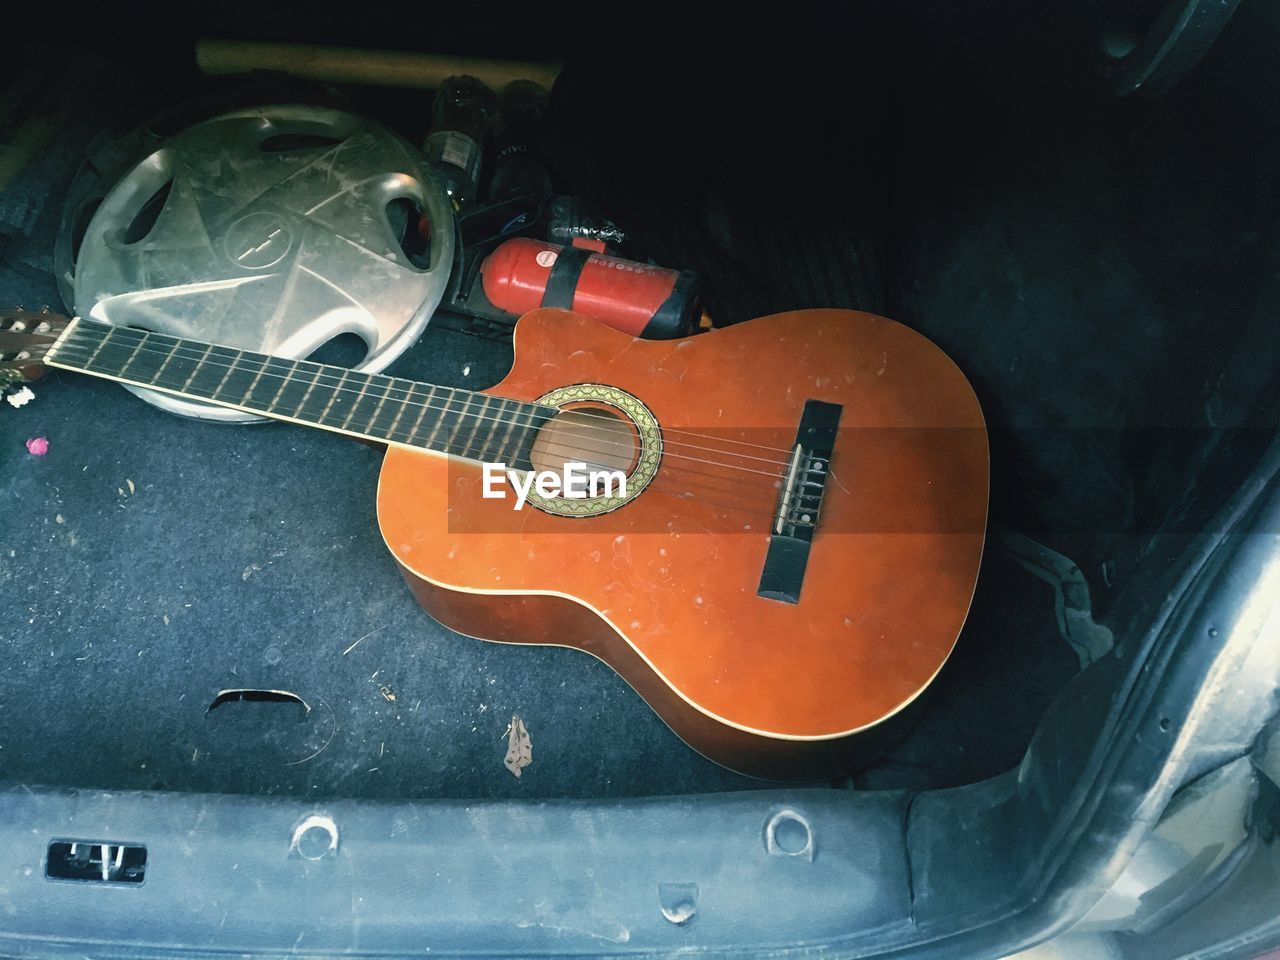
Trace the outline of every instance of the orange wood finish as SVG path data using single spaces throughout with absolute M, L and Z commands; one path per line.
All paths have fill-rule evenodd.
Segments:
M 605 661 L 649 703 L 677 736 L 696 751 L 742 773 L 774 780 L 815 780 L 836 778 L 871 761 L 909 731 L 926 699 L 923 695 L 893 716 L 869 730 L 844 737 L 815 740 L 788 740 L 750 734 L 722 723 L 695 708 L 668 687 L 620 634 L 585 606 L 559 596 L 465 593 L 438 587 L 402 568 L 405 579 L 420 604 L 444 625 L 468 635 L 510 643 L 561 645 L 570 637 L 572 646 Z
M 896 322 L 853 311 L 816 310 L 777 315 L 678 341 L 639 341 L 564 310 L 537 310 L 517 325 L 514 369 L 491 393 L 529 401 L 568 383 L 603 383 L 627 390 L 648 405 L 664 431 L 664 457 L 656 479 L 634 501 L 603 517 L 565 518 L 483 497 L 480 466 L 398 446 L 389 447 L 379 484 L 378 514 L 383 536 L 427 611 L 461 633 L 508 642 L 554 643 L 586 649 L 612 664 L 678 733 L 712 759 L 744 772 L 793 777 L 829 773 L 832 756 L 855 762 L 851 743 L 915 702 L 947 660 L 968 611 L 984 542 L 988 487 L 988 454 L 984 421 L 971 387 L 950 360 L 928 340 Z M 776 496 L 771 476 L 709 467 L 688 458 L 727 460 L 727 449 L 782 461 L 784 453 L 691 438 L 691 433 L 789 449 L 809 398 L 842 405 L 840 430 L 799 604 L 789 604 L 757 596 Z M 770 462 L 743 460 L 744 466 L 780 473 Z M 722 452 L 705 454 L 687 444 L 704 444 Z

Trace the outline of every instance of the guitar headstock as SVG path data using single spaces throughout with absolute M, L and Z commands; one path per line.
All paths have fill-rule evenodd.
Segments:
M 36 380 L 45 370 L 43 358 L 70 322 L 68 318 L 54 313 L 28 311 L 20 309 L 10 310 L 0 309 L 0 394 L 19 384 Z

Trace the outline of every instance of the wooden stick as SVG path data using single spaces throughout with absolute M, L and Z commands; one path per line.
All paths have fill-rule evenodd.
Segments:
M 492 59 L 449 55 L 249 41 L 203 40 L 196 45 L 197 66 L 207 75 L 235 74 L 259 70 L 279 71 L 293 76 L 325 82 L 420 89 L 435 89 L 448 77 L 461 74 L 473 75 L 497 91 L 514 79 L 530 79 L 550 89 L 560 70 L 560 64 Z

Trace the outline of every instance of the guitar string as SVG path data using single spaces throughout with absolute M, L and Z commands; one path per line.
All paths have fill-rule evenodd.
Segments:
M 704 503 L 737 510 L 768 512 L 775 504 L 781 478 L 761 471 L 747 470 L 750 474 L 759 474 L 777 481 L 763 486 L 757 483 L 747 490 L 747 494 L 762 495 L 765 499 L 758 503 L 743 498 L 743 493 L 724 489 L 723 483 L 741 483 L 742 479 L 713 472 L 701 471 L 696 469 L 667 462 L 663 475 L 654 481 L 653 486 L 675 496 L 696 496 Z M 680 486 L 700 486 L 720 493 L 739 497 L 739 502 L 732 504 L 715 500 L 690 490 L 680 489 L 675 493 L 674 488 Z M 664 461 L 671 457 L 739 473 L 745 469 L 726 462 L 684 457 L 678 454 L 669 453 L 664 455 Z M 556 443 L 560 449 L 580 454 L 601 452 L 588 447 L 579 447 L 562 443 Z M 635 448 L 633 443 L 610 444 L 622 447 L 633 452 Z M 169 385 L 157 380 L 153 386 L 176 388 L 177 384 Z M 502 418 L 474 416 L 477 418 L 506 423 Z M 671 474 L 678 474 L 685 478 L 690 474 L 699 479 L 678 479 Z M 470 441 L 462 445 L 461 456 L 470 447 Z M 267 374 L 277 379 L 284 379 L 284 374 Z M 78 345 L 68 345 L 70 349 L 83 349 Z M 425 405 L 432 409 L 445 409 L 429 405 Z M 395 442 L 399 442 L 392 436 L 387 438 Z M 342 388 L 347 391 L 356 388 Z M 544 408 L 552 411 L 557 408 Z M 416 406 L 425 406 L 421 404 L 412 404 Z
M 447 398 L 443 404 L 425 403 L 410 400 L 414 387 L 421 386 L 434 390 L 439 386 L 390 376 L 361 374 L 357 371 L 349 371 L 365 376 L 384 376 L 393 385 L 386 392 L 386 399 L 412 407 L 447 412 L 455 397 Z M 789 462 L 757 457 L 726 450 L 673 441 L 667 442 L 665 438 L 673 434 L 696 436 L 713 440 L 721 440 L 721 438 L 675 430 L 664 430 L 664 446 L 697 449 L 740 459 L 757 461 L 774 466 L 787 467 Z M 497 416 L 478 414 L 473 411 L 472 406 L 481 404 L 484 399 L 510 400 L 493 394 L 485 394 L 461 388 L 446 387 L 440 386 L 439 389 L 448 390 L 454 394 L 461 394 L 465 397 L 460 408 L 451 412 L 473 417 L 478 420 L 508 423 L 508 418 Z M 334 389 L 338 392 L 347 393 L 355 392 L 360 393 L 365 389 L 355 385 L 348 387 L 339 385 L 342 381 L 341 374 L 322 373 L 318 375 L 337 379 L 330 383 L 322 383 L 316 378 L 315 385 Z M 782 478 L 786 473 L 774 474 L 746 467 L 738 467 L 718 461 L 709 461 L 702 458 L 672 454 L 689 460 L 715 463 L 744 471 Z M 161 354 L 187 360 L 197 359 L 192 354 L 180 355 L 175 351 L 144 347 L 136 352 L 154 355 Z M 295 380 L 292 369 L 288 372 L 275 372 L 264 367 L 260 376 L 289 381 Z M 203 361 L 199 361 L 200 365 L 212 369 L 230 369 L 236 366 L 236 361 L 221 363 L 206 357 Z M 512 402 L 545 411 L 552 415 L 563 412 L 560 408 L 525 401 L 509 400 Z M 56 359 L 62 359 L 66 351 L 78 350 L 89 351 L 89 346 L 73 343 L 66 343 L 58 350 Z M 267 357 L 267 363 L 281 363 L 292 366 L 293 362 L 273 357 Z M 588 427 L 582 428 L 590 432 L 603 432 L 604 428 Z M 628 443 L 604 441 L 610 445 L 629 447 Z M 403 396 L 395 397 L 391 396 L 394 390 L 404 390 Z M 724 438 L 721 442 L 737 444 L 745 442 Z M 108 377 L 115 377 L 118 375 L 105 371 L 96 371 Z M 407 388 L 393 386 L 396 382 L 407 384 Z M 582 430 L 576 430 L 578 436 L 583 436 Z M 220 401 L 210 399 L 210 402 L 219 403 Z M 298 378 L 297 383 L 306 382 Z M 67 361 L 75 363 L 75 358 Z M 129 379 L 126 375 L 119 379 Z M 151 386 L 161 386 L 157 382 Z M 82 357 L 80 362 L 87 363 Z
M 411 400 L 413 386 L 434 386 L 406 380 L 402 381 L 410 386 L 406 390 L 393 385 L 402 378 L 386 377 L 393 386 L 385 392 L 385 400 L 398 403 L 408 407 L 454 413 L 474 420 L 505 424 L 512 423 L 511 418 L 478 413 L 472 408 L 482 404 L 485 399 L 508 399 L 494 395 L 477 393 L 460 388 L 442 388 L 458 391 L 466 395 L 459 408 L 451 410 L 452 397 L 441 404 Z M 781 480 L 787 474 L 769 472 L 722 461 L 673 453 L 669 453 L 674 457 L 696 463 L 703 463 Z M 697 449 L 739 459 L 758 460 L 780 468 L 788 466 L 787 462 L 764 459 L 713 448 L 700 447 L 685 443 L 667 441 L 668 432 L 664 430 L 664 448 L 675 447 Z M 316 385 L 334 390 L 339 393 L 364 393 L 368 387 L 350 386 L 339 386 L 342 377 L 338 374 L 334 383 L 321 384 L 317 380 Z M 64 360 L 69 363 L 76 363 L 78 358 L 65 356 L 72 351 L 88 351 L 88 347 L 73 343 L 66 343 L 58 350 L 55 360 Z M 276 372 L 265 368 L 254 375 L 288 381 L 295 379 L 289 373 Z M 232 369 L 236 363 L 220 363 L 206 358 L 200 365 L 218 369 Z M 558 408 L 521 401 L 512 401 L 541 409 L 553 414 L 561 412 Z M 634 445 L 628 442 L 603 440 L 604 445 L 634 449 Z M 143 347 L 139 352 L 170 355 L 170 351 Z M 571 432 L 580 438 L 588 436 L 580 428 L 565 429 L 566 434 Z M 118 376 L 106 371 L 95 371 L 110 378 L 128 379 L 126 375 Z M 78 361 L 84 364 L 85 372 L 96 372 L 88 370 L 89 357 L 81 356 Z M 585 427 L 587 431 L 603 432 L 605 428 Z M 158 382 L 151 382 L 151 386 L 162 388 L 167 386 Z M 392 395 L 397 390 L 404 390 L 403 395 L 398 397 Z M 394 442 L 410 442 L 407 440 L 397 440 L 393 437 L 386 437 Z M 197 399 L 209 399 L 193 394 L 189 395 Z M 197 359 L 189 355 L 179 359 Z M 292 363 L 273 358 L 275 362 Z M 321 375 L 334 377 L 333 373 Z M 726 439 L 725 442 L 732 443 L 736 441 Z M 174 385 L 167 389 L 178 389 Z M 209 402 L 220 403 L 216 399 Z M 583 447 L 584 452 L 591 447 Z M 300 384 L 306 381 L 298 380 Z
M 743 498 L 741 494 L 705 480 L 679 480 L 672 483 L 672 472 L 724 480 L 731 484 L 736 483 L 741 484 L 742 480 L 736 477 L 719 477 L 715 474 L 694 470 L 688 467 L 670 465 L 664 463 L 664 467 L 650 485 L 651 488 L 683 500 L 694 498 L 703 505 L 722 508 L 729 511 L 768 518 L 776 506 L 776 495 L 781 483 L 773 483 L 762 486 L 758 483 L 748 492 L 763 494 L 765 499 L 756 502 Z M 738 497 L 737 502 L 728 502 L 686 489 L 689 486 L 700 486 L 725 495 Z M 545 444 L 549 447 L 557 447 L 579 454 L 596 451 L 548 440 Z M 707 461 L 695 461 L 722 467 L 728 470 L 740 469 L 730 464 Z M 610 470 L 608 465 L 587 461 L 588 465 Z M 152 386 L 165 387 L 165 383 L 157 382 Z M 463 452 L 470 446 L 469 442 L 463 445 Z M 275 374 L 274 378 L 283 379 L 283 375 Z M 629 449 L 634 450 L 634 445 L 627 445 Z M 85 367 L 83 372 L 92 373 Z M 501 418 L 486 418 L 497 420 Z
M 704 503 L 742 510 L 772 510 L 776 505 L 778 492 L 782 485 L 781 479 L 770 482 L 754 481 L 749 477 L 727 476 L 669 462 L 664 455 L 657 475 L 649 485 L 678 497 L 697 496 Z M 582 455 L 587 451 L 583 448 L 563 443 L 549 437 L 542 441 L 549 453 L 554 449 L 568 452 L 551 455 L 561 457 L 564 461 L 583 462 L 586 466 L 607 470 L 619 469 L 610 465 L 587 460 Z M 738 497 L 738 502 L 731 504 L 711 499 L 687 489 L 683 489 L 688 486 L 700 487 L 716 492 Z M 750 498 L 762 493 L 765 499 L 757 503 Z M 724 483 L 739 488 L 725 490 Z M 725 469 L 733 469 L 731 465 L 725 464 Z
M 650 486 L 679 498 L 696 496 L 704 503 L 746 512 L 758 510 L 771 511 L 776 506 L 778 492 L 781 488 L 781 481 L 763 485 L 758 484 L 746 491 L 748 495 L 756 493 L 764 494 L 765 499 L 758 503 L 743 498 L 742 493 L 726 489 L 712 481 L 720 480 L 741 486 L 742 480 L 736 477 L 724 477 L 683 466 L 672 466 L 664 460 Z M 739 496 L 736 503 L 713 500 L 679 487 L 680 484 L 700 486 L 719 493 Z M 549 452 L 556 448 L 578 454 L 582 454 L 582 448 L 560 443 L 551 437 L 543 441 L 545 449 Z M 708 479 L 682 480 L 675 484 L 663 484 L 672 472 Z M 608 471 L 616 468 L 608 464 L 584 460 L 584 465 Z
M 773 495 L 782 487 L 782 479 L 778 478 L 766 484 L 761 481 L 753 481 L 751 477 L 728 476 L 712 471 L 699 470 L 692 467 L 679 464 L 673 465 L 667 462 L 664 454 L 663 463 L 669 473 L 677 470 L 680 474 L 737 484 L 753 483 L 748 492 L 766 491 Z M 549 435 L 543 442 L 548 447 L 554 446 L 570 454 L 597 453 L 602 452 L 559 442 Z M 697 461 L 712 466 L 719 466 L 731 471 L 735 468 L 730 464 L 719 464 L 708 461 Z M 608 470 L 619 468 L 593 461 L 586 464 Z M 634 455 L 637 451 L 634 445 L 628 448 L 628 453 Z M 711 485 L 706 481 L 692 481 L 707 486 Z M 628 459 L 635 458 L 629 455 Z
M 744 486 L 751 476 L 726 476 L 722 473 L 703 471 L 671 462 L 671 458 L 682 459 L 741 474 L 745 470 L 730 463 L 683 457 L 679 454 L 665 453 L 659 475 L 650 484 L 651 488 L 680 500 L 696 499 L 700 504 L 764 520 L 766 530 L 777 507 L 781 478 L 772 477 L 774 482 L 763 485 L 757 481 Z M 580 454 L 600 451 L 566 444 L 557 444 L 558 448 Z M 459 455 L 465 455 L 471 444 L 470 440 L 462 445 Z M 634 453 L 634 444 L 614 444 Z M 282 380 L 283 374 L 266 374 Z M 709 496 L 706 491 L 719 494 L 720 498 Z M 746 474 L 759 474 L 763 472 L 747 470 Z M 158 381 L 152 385 L 163 387 L 167 385 Z M 733 502 L 724 501 L 725 496 L 734 498 Z M 502 418 L 483 418 L 494 420 Z
M 690 431 L 685 431 L 669 429 L 664 431 L 664 446 L 668 448 L 676 446 L 702 450 L 724 456 L 756 460 L 778 466 L 786 466 L 784 462 L 774 461 L 717 448 L 703 447 L 692 444 L 683 444 L 669 439 L 674 435 L 682 435 L 698 437 L 736 445 L 786 452 L 782 449 L 743 441 L 697 434 Z M 300 363 L 305 363 L 319 373 L 314 382 L 318 385 L 320 376 L 335 376 L 325 372 L 324 365 L 308 361 L 295 362 L 276 357 L 266 355 L 262 357 L 263 363 L 262 375 L 278 379 L 291 380 Z M 392 393 L 404 388 L 395 387 L 397 383 L 406 383 L 408 388 L 402 397 L 396 397 L 395 400 L 405 405 L 417 406 L 442 411 L 448 410 L 451 400 L 447 400 L 442 406 L 430 403 L 421 404 L 414 401 L 406 402 L 412 395 L 412 391 L 415 386 L 424 386 L 434 391 L 434 385 L 417 383 L 399 378 L 388 377 L 386 381 L 388 388 L 381 402 L 392 399 Z M 507 422 L 505 418 L 476 414 L 473 409 L 491 395 L 479 394 L 464 389 L 446 388 L 452 393 L 462 393 L 466 398 L 456 412 L 481 420 Z M 677 458 L 724 469 L 746 472 L 767 476 L 780 481 L 784 475 L 775 475 L 738 466 L 724 461 L 693 457 L 686 457 L 667 450 L 667 458 Z M 145 352 L 153 354 L 164 353 L 167 359 L 183 356 L 187 359 L 192 359 L 192 355 L 188 352 L 184 354 L 183 342 L 178 338 L 169 338 L 174 345 L 166 349 L 159 347 L 144 347 Z M 108 333 L 120 331 L 128 335 L 136 335 L 139 339 L 134 342 L 135 349 L 144 343 L 145 332 L 127 328 L 107 327 L 101 324 L 91 323 L 86 325 L 87 329 L 106 329 Z M 709 477 L 718 481 L 730 479 L 716 474 L 676 465 L 666 462 L 667 474 L 673 473 L 672 467 L 676 467 L 679 472 L 700 477 Z M 200 360 L 216 368 L 227 368 L 235 365 L 235 359 L 229 364 L 210 361 L 208 348 L 200 354 Z M 634 450 L 633 442 L 596 441 L 607 445 L 626 448 L 629 452 Z M 289 369 L 284 373 L 270 369 L 269 364 L 287 364 Z M 773 483 L 764 492 L 771 498 L 780 487 L 780 483 Z M 604 415 L 588 410 L 580 411 L 583 415 L 605 420 Z M 585 453 L 589 448 L 575 448 L 561 443 L 560 448 Z M 703 480 L 701 486 L 722 489 Z M 464 454 L 468 451 L 472 442 L 468 441 L 463 447 Z M 348 392 L 355 391 L 355 387 L 342 387 L 341 390 Z M 554 413 L 558 408 L 544 406 L 543 409 Z M 73 345 L 81 349 L 88 349 L 83 345 L 77 343 Z M 524 403 L 529 406 L 538 407 L 523 401 L 512 401 Z M 412 439 L 414 430 L 409 433 L 408 439 Z M 584 435 L 579 431 L 572 431 L 579 436 Z M 761 488 L 755 487 L 752 492 L 758 492 Z M 395 436 L 387 437 L 395 443 Z M 164 386 L 157 382 L 155 386 Z M 128 341 L 121 345 L 128 346 Z M 602 431 L 606 428 L 598 428 Z
M 730 512 L 763 519 L 765 531 L 769 528 L 770 521 L 778 506 L 777 495 L 780 484 L 755 488 L 767 495 L 767 499 L 762 500 L 758 503 L 743 499 L 732 490 L 727 491 L 707 481 L 693 481 L 683 480 L 675 483 L 665 482 L 672 469 L 664 464 L 659 467 L 659 473 L 646 488 L 666 494 L 678 500 L 687 501 L 693 499 L 703 505 L 721 508 Z M 730 502 L 720 499 L 714 499 L 703 494 L 686 489 L 687 485 L 700 486 L 725 495 L 740 497 L 736 501 Z M 607 465 L 595 463 L 586 465 L 609 469 Z M 689 472 L 687 468 L 674 468 L 683 473 Z M 748 525 L 744 529 L 749 531 L 753 528 Z M 548 447 L 556 445 L 549 441 Z
M 792 450 L 788 448 L 778 447 L 746 441 L 736 440 L 677 429 L 663 431 L 668 435 L 688 436 L 697 439 L 702 439 L 765 450 L 790 455 Z M 290 365 L 291 371 L 303 364 L 318 371 L 317 376 L 341 376 L 326 371 L 332 369 L 360 374 L 362 372 L 340 368 L 334 368 L 324 364 L 308 360 L 293 360 L 268 354 L 254 354 L 263 357 L 267 363 L 281 363 Z M 183 346 L 184 342 L 178 338 L 168 337 L 174 342 L 176 349 L 169 349 L 147 346 L 140 351 L 153 354 L 162 353 L 183 359 L 193 359 L 191 353 L 180 354 L 179 351 L 193 349 Z M 86 326 L 86 330 L 104 330 L 108 333 L 136 334 L 140 336 L 148 332 L 126 327 L 116 327 L 95 322 L 91 325 Z M 784 466 L 789 463 L 789 459 L 778 460 L 744 454 L 732 454 L 741 458 L 756 460 L 775 465 Z M 386 376 L 390 379 L 404 382 L 414 386 L 436 387 L 437 385 L 381 374 L 361 374 L 368 376 Z M 480 394 L 463 388 L 441 387 L 445 389 L 459 391 L 481 397 L 494 395 Z M 233 364 L 217 363 L 212 359 L 207 358 L 203 361 L 214 367 L 222 368 Z M 719 453 L 731 453 L 713 448 L 703 448 L 693 444 L 677 444 L 698 449 L 704 449 Z M 559 408 L 541 405 L 530 401 L 512 401 L 540 407 L 553 411 Z M 229 350 L 237 350 L 238 348 L 198 343 L 198 347 L 212 346 L 218 349 Z M 70 340 L 63 345 L 63 349 L 73 346 Z M 275 374 L 289 379 L 291 374 Z M 120 346 L 130 346 L 129 341 Z M 208 357 L 205 353 L 201 353 L 201 357 Z M 74 337 L 79 328 L 71 334 Z M 142 342 L 140 338 L 134 345 Z M 87 350 L 87 344 L 82 346 Z M 162 334 L 158 336 L 169 336 Z
M 764 488 L 754 484 L 750 489 L 751 493 L 762 494 L 768 499 L 757 506 L 753 504 L 748 505 L 741 500 L 732 504 L 709 499 L 704 495 L 683 489 L 676 492 L 658 481 L 670 478 L 671 473 L 690 474 L 697 477 L 733 483 L 736 479 L 669 463 L 670 458 L 682 459 L 728 470 L 762 475 L 770 477 L 776 481 L 780 481 L 786 474 L 776 475 L 737 466 L 731 463 L 692 457 L 687 457 L 666 451 L 663 461 L 662 476 L 653 482 L 653 487 L 674 496 L 678 499 L 685 499 L 696 496 L 703 504 L 744 512 L 749 509 L 775 513 L 777 492 L 781 489 L 781 482 L 775 482 Z M 262 368 L 258 375 L 289 381 L 296 372 L 299 366 L 304 363 L 318 371 L 318 375 L 315 379 L 315 385 L 319 385 L 319 376 L 334 376 L 325 372 L 325 365 L 309 361 L 294 361 L 270 355 L 259 355 L 262 360 Z M 726 456 L 758 460 L 776 465 L 786 465 L 780 461 L 772 461 L 715 448 L 700 447 L 696 445 L 672 442 L 666 438 L 674 434 L 690 436 L 762 449 L 786 452 L 783 448 L 770 447 L 766 445 L 698 434 L 688 431 L 664 430 L 664 447 L 677 446 L 699 449 Z M 170 338 L 173 342 L 173 346 L 167 349 L 156 347 L 146 347 L 141 350 L 137 349 L 144 343 L 146 332 L 127 328 L 109 327 L 97 323 L 86 325 L 88 329 L 106 329 L 108 333 L 119 331 L 131 334 L 137 334 L 139 338 L 134 344 L 135 352 L 145 352 L 153 354 L 163 353 L 168 360 L 179 356 L 189 360 L 194 358 L 190 352 L 182 353 L 185 348 L 180 338 Z M 391 399 L 392 389 L 398 383 L 408 384 L 408 388 L 403 397 L 396 400 L 405 406 L 424 407 L 447 412 L 452 399 L 448 399 L 442 407 L 430 403 L 406 402 L 412 395 L 413 388 L 423 386 L 432 391 L 436 390 L 436 385 L 406 380 L 402 378 L 385 377 L 388 388 L 379 402 L 383 403 Z M 454 394 L 459 393 L 466 396 L 460 409 L 454 413 L 469 415 L 475 420 L 486 420 L 507 423 L 505 418 L 477 414 L 473 412 L 472 407 L 491 397 L 501 400 L 508 399 L 486 394 L 481 394 L 461 388 L 442 387 Z M 233 359 L 231 363 L 218 363 L 209 359 L 209 349 L 205 349 L 197 359 L 199 363 L 206 363 L 215 368 L 233 368 L 240 357 Z M 685 480 L 680 483 L 707 488 L 732 495 L 735 491 L 725 491 L 723 487 L 704 479 L 691 481 Z M 630 452 L 635 452 L 634 442 L 614 442 L 607 445 L 624 447 Z M 560 448 L 579 453 L 587 452 L 591 448 L 579 448 L 564 444 L 555 444 Z M 289 370 L 283 373 L 269 369 L 269 364 L 288 364 Z M 588 409 L 577 411 L 581 414 L 603 420 L 605 416 Z M 473 437 L 463 444 L 461 455 L 465 455 L 476 438 Z M 68 338 L 68 342 L 64 346 L 77 349 L 87 349 L 86 345 L 71 343 L 72 338 Z M 535 409 L 541 405 L 526 401 L 512 401 Z M 559 408 L 542 405 L 541 409 L 554 413 L 558 412 Z M 346 392 L 352 392 L 356 390 L 355 386 L 336 388 Z M 385 438 L 393 442 L 400 442 L 392 435 Z M 604 464 L 592 463 L 588 465 L 608 468 Z M 166 385 L 156 381 L 152 386 L 163 387 Z M 56 341 L 56 337 L 43 337 L 50 342 Z M 408 435 L 410 441 L 416 431 L 416 427 Z M 216 345 L 200 344 L 210 349 Z M 85 372 L 90 372 L 86 361 Z M 113 375 L 107 374 L 108 379 L 114 379 Z M 129 346 L 128 341 L 120 346 Z M 524 424 L 526 428 L 533 424 Z M 177 389 L 175 385 L 169 389 Z M 220 349 L 234 349 L 224 347 Z M 600 453 L 596 450 L 591 452 Z

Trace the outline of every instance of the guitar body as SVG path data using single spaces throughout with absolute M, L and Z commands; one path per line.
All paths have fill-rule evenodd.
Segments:
M 988 492 L 988 450 L 983 418 L 972 389 L 953 363 L 928 340 L 896 322 L 853 311 L 815 310 L 773 316 L 683 340 L 642 342 L 567 311 L 544 309 L 527 314 L 516 327 L 514 368 L 489 394 L 531 402 L 573 384 L 607 385 L 642 403 L 661 430 L 661 454 L 649 483 L 616 509 L 590 516 L 567 516 L 486 496 L 480 465 L 394 444 L 388 449 L 377 494 L 380 530 L 416 596 L 432 616 L 455 631 L 489 641 L 566 645 L 592 653 L 617 670 L 686 743 L 714 761 L 747 774 L 780 779 L 828 778 L 870 761 L 900 734 L 951 651 L 969 609 L 983 548 Z M 839 428 L 796 602 L 760 595 L 780 495 L 807 403 L 839 405 Z

